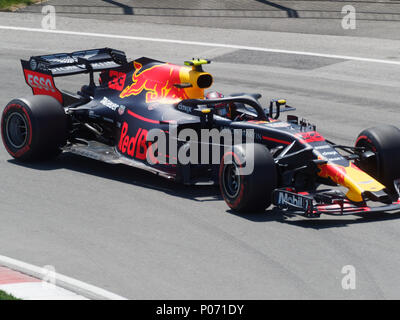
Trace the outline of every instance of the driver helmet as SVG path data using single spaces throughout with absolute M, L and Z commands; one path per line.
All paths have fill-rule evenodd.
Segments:
M 218 103 L 214 105 L 216 115 L 217 114 L 223 117 L 229 116 L 229 104 L 224 102 L 220 103 Z M 224 96 L 222 93 L 215 91 L 210 91 L 212 92 L 208 92 L 205 98 L 208 99 L 215 99 L 224 98 Z

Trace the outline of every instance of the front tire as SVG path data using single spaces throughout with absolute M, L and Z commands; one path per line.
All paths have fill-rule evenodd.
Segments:
M 15 99 L 8 103 L 3 112 L 1 123 L 1 131 L 3 143 L 10 155 L 19 160 L 24 161 L 31 161 L 41 159 L 47 159 L 56 156 L 60 151 L 60 147 L 66 144 L 67 130 L 67 116 L 62 106 L 57 100 L 52 97 L 43 95 L 38 95 L 27 98 Z
M 364 147 L 367 151 L 371 151 L 375 154 L 373 157 L 358 161 L 357 165 L 363 170 L 385 185 L 390 192 L 395 193 L 394 180 L 400 178 L 400 130 L 396 127 L 389 125 L 384 125 L 370 128 L 365 130 L 360 133 L 356 141 L 356 147 Z
M 277 185 L 277 172 L 274 160 L 270 152 L 265 146 L 258 144 L 253 144 L 254 148 L 254 152 L 248 152 L 250 149 L 243 145 L 234 146 L 232 150 L 224 154 L 221 161 L 219 173 L 219 183 L 221 193 L 225 201 L 232 210 L 239 212 L 252 212 L 263 211 L 272 204 L 272 193 Z M 253 171 L 249 174 L 244 174 L 244 167 L 252 163 L 254 164 Z M 232 161 L 227 161 L 230 157 Z

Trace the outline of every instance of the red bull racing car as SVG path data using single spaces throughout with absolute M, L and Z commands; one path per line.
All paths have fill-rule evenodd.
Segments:
M 326 139 L 316 131 L 316 126 L 303 119 L 288 113 L 286 121 L 279 120 L 281 113 L 295 110 L 283 100 L 271 100 L 269 106 L 263 107 L 259 101 L 261 95 L 240 93 L 227 96 L 216 94 L 205 97 L 205 90 L 211 87 L 214 78 L 201 68 L 208 60 L 192 59 L 181 66 L 143 57 L 128 63 L 124 52 L 109 48 L 36 56 L 21 61 L 26 82 L 32 88 L 33 96 L 12 100 L 4 109 L 1 121 L 1 132 L 4 145 L 11 156 L 21 161 L 35 161 L 52 157 L 62 152 L 69 152 L 113 164 L 120 163 L 144 169 L 185 184 L 218 183 L 222 196 L 232 210 L 242 212 L 263 211 L 272 204 L 281 209 L 315 218 L 322 214 L 356 214 L 377 211 L 400 210 L 399 188 L 400 184 L 400 129 L 389 125 L 370 128 L 360 133 L 354 146 L 338 145 Z M 83 73 L 89 74 L 89 84 L 83 86 L 76 94 L 56 88 L 55 78 Z M 199 138 L 205 128 L 211 132 L 228 132 L 233 136 L 240 131 L 240 139 L 230 144 L 223 140 L 217 141 Z M 193 152 L 192 145 L 202 146 L 197 154 Z M 209 160 L 215 153 L 219 155 L 217 161 Z M 93 77 L 96 72 L 100 73 L 98 80 Z M 245 172 L 249 165 L 252 171 Z

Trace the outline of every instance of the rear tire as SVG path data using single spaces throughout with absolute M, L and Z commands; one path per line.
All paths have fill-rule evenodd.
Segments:
M 62 106 L 57 100 L 52 97 L 44 95 L 38 95 L 27 98 L 15 99 L 8 103 L 3 112 L 1 123 L 1 132 L 3 142 L 9 154 L 16 159 L 23 161 L 29 161 L 47 159 L 55 156 L 60 153 L 60 147 L 66 144 L 67 132 L 67 116 Z
M 370 128 L 365 130 L 360 133 L 356 141 L 356 147 L 364 147 L 369 151 L 375 152 L 375 156 L 365 160 L 358 161 L 357 164 L 360 168 L 385 185 L 389 192 L 396 193 L 393 180 L 400 178 L 400 130 L 396 127 L 389 125 L 384 125 Z
M 219 183 L 221 193 L 225 201 L 232 210 L 239 212 L 254 212 L 263 211 L 271 205 L 272 201 L 272 193 L 277 185 L 277 169 L 273 158 L 270 152 L 265 146 L 258 144 L 254 144 L 254 152 L 246 152 L 246 147 L 243 145 L 234 146 L 232 150 L 224 154 L 221 161 L 219 173 Z M 243 172 L 244 165 L 254 163 L 254 168 L 252 173 L 245 175 Z M 225 161 L 231 157 L 232 159 L 231 163 Z

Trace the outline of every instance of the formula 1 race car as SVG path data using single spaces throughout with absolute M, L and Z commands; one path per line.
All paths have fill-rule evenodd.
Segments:
M 272 204 L 281 209 L 311 217 L 317 217 L 321 214 L 352 214 L 376 211 L 400 210 L 400 129 L 389 125 L 370 128 L 361 132 L 354 146 L 338 145 L 326 139 L 316 131 L 316 126 L 289 113 L 285 122 L 278 119 L 281 113 L 295 110 L 283 100 L 272 100 L 267 108 L 261 107 L 259 94 L 242 94 L 203 96 L 213 82 L 213 77 L 202 68 L 209 60 L 192 59 L 180 66 L 143 57 L 128 63 L 124 52 L 106 47 L 76 52 L 36 56 L 21 61 L 26 81 L 33 91 L 34 96 L 12 100 L 4 109 L 1 124 L 2 141 L 10 155 L 21 161 L 34 161 L 55 156 L 62 152 L 69 152 L 113 164 L 120 163 L 144 169 L 184 184 L 219 184 L 222 196 L 232 210 L 242 212 L 263 211 Z M 89 73 L 89 84 L 83 86 L 76 94 L 56 88 L 54 78 L 82 73 Z M 200 139 L 205 129 L 214 133 L 225 132 L 224 140 Z M 97 85 L 94 76 L 94 72 L 100 72 Z M 210 160 L 217 153 L 219 161 Z M 227 143 L 229 136 L 234 143 Z

